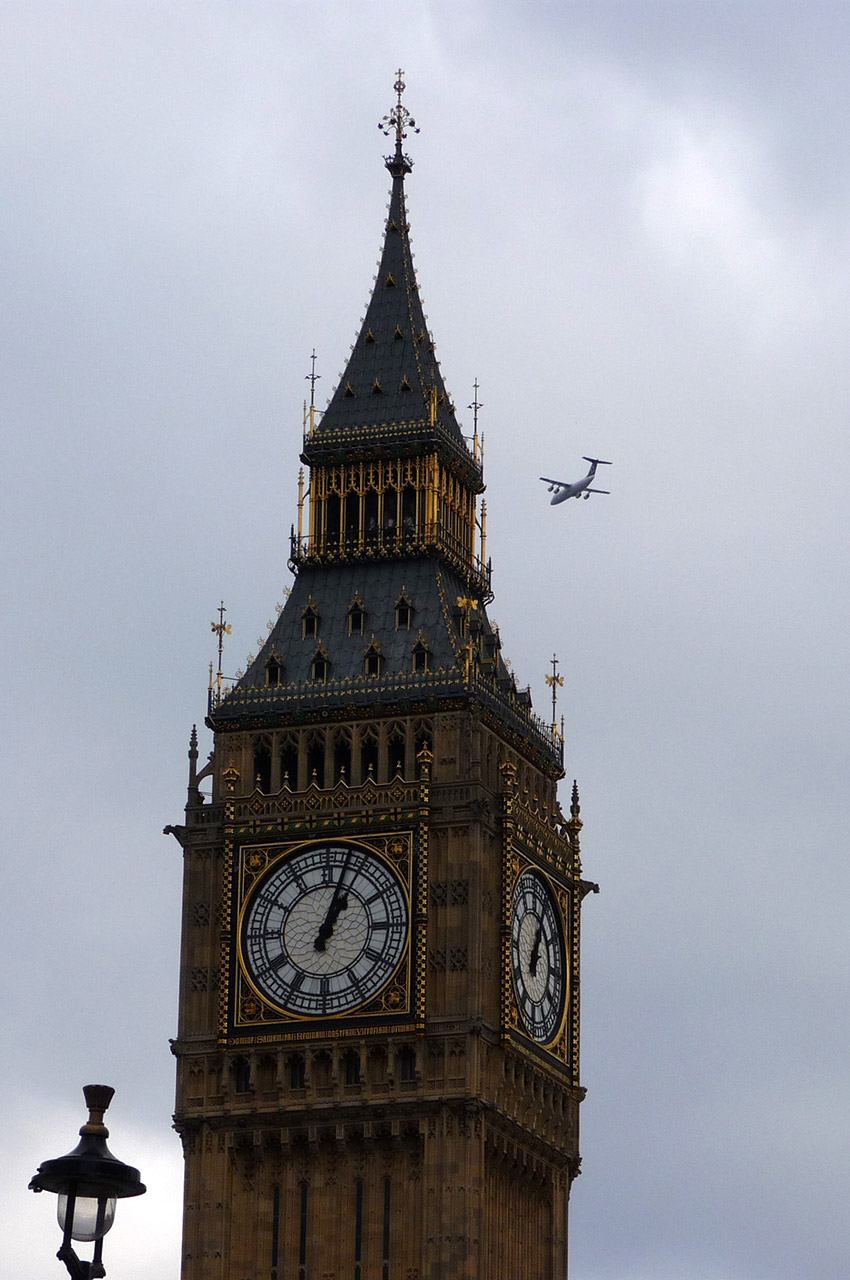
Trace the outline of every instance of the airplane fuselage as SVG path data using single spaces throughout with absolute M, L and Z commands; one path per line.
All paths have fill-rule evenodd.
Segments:
M 608 491 L 597 490 L 590 487 L 595 476 L 598 465 L 611 465 L 610 463 L 599 459 L 586 458 L 591 464 L 590 470 L 585 476 L 574 482 L 563 482 L 541 477 L 548 484 L 553 494 L 549 505 L 557 505 L 571 498 L 588 497 L 591 492 L 598 493 L 607 493 Z

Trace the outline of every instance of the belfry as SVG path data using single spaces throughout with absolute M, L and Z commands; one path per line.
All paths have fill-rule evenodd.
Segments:
M 481 442 L 462 433 L 426 325 L 411 254 L 404 185 L 412 167 L 403 145 L 413 127 L 398 73 L 396 105 L 382 123 L 395 145 L 385 164 L 393 180 L 380 265 L 359 337 L 325 411 L 306 414 L 298 511 L 289 556 L 293 587 L 257 656 L 234 682 L 211 681 L 207 722 L 215 741 L 203 768 L 193 729 L 185 825 L 170 828 L 185 852 L 175 1123 L 186 1155 L 182 1280 L 560 1280 L 567 1275 L 567 1211 L 571 1184 L 579 1169 L 579 909 L 590 884 L 581 878 L 577 789 L 565 818 L 555 793 L 563 772 L 563 735 L 537 716 L 502 656 L 501 636 L 486 616 L 490 593 Z

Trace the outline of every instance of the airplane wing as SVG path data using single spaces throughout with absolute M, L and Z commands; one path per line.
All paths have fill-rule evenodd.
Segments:
M 596 493 L 610 495 L 610 491 L 596 490 L 598 489 L 589 488 L 584 492 L 591 493 Z
M 572 482 L 565 482 L 543 477 L 539 478 L 546 483 L 562 488 L 568 488 Z

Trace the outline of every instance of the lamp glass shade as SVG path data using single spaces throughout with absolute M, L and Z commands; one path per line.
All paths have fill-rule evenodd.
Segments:
M 116 1202 L 116 1197 L 104 1197 L 100 1199 L 91 1197 L 77 1196 L 74 1206 L 71 1236 L 75 1241 L 92 1242 L 102 1237 L 111 1228 L 114 1218 Z M 64 1234 L 67 1224 L 68 1195 L 60 1194 L 58 1198 L 57 1215 L 59 1225 Z M 103 1205 L 103 1212 L 99 1220 L 99 1205 Z

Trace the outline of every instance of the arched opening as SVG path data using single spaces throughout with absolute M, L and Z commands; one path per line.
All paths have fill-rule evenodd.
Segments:
M 345 538 L 347 546 L 350 550 L 358 541 L 360 533 L 360 496 L 355 493 L 350 493 L 345 499 Z
M 405 776 L 406 768 L 406 739 L 404 731 L 399 725 L 392 729 L 388 742 L 388 774 L 390 779 Z
M 292 790 L 298 789 L 298 751 L 297 740 L 288 736 L 282 740 L 279 751 L 280 773 L 282 785 Z
M 264 736 L 255 740 L 253 751 L 253 766 L 254 784 L 257 789 L 264 793 L 269 793 L 271 789 L 271 746 L 268 738 Z
M 307 777 L 308 785 L 314 783 L 320 788 L 324 787 L 325 759 L 325 747 L 323 735 L 316 735 L 308 741 L 307 754 Z
M 334 492 L 327 497 L 326 508 L 326 524 L 325 528 L 326 550 L 335 551 L 339 549 L 341 526 L 341 503 L 340 496 Z
M 376 781 L 378 772 L 378 735 L 371 730 L 367 730 L 361 735 L 360 744 L 360 760 L 361 782 L 365 782 L 369 778 Z
M 352 757 L 350 736 L 347 731 L 342 730 L 337 732 L 334 743 L 334 781 L 339 782 L 351 782 Z
M 378 493 L 370 489 L 365 495 L 364 504 L 364 532 L 366 545 L 370 547 L 376 547 L 378 543 Z

